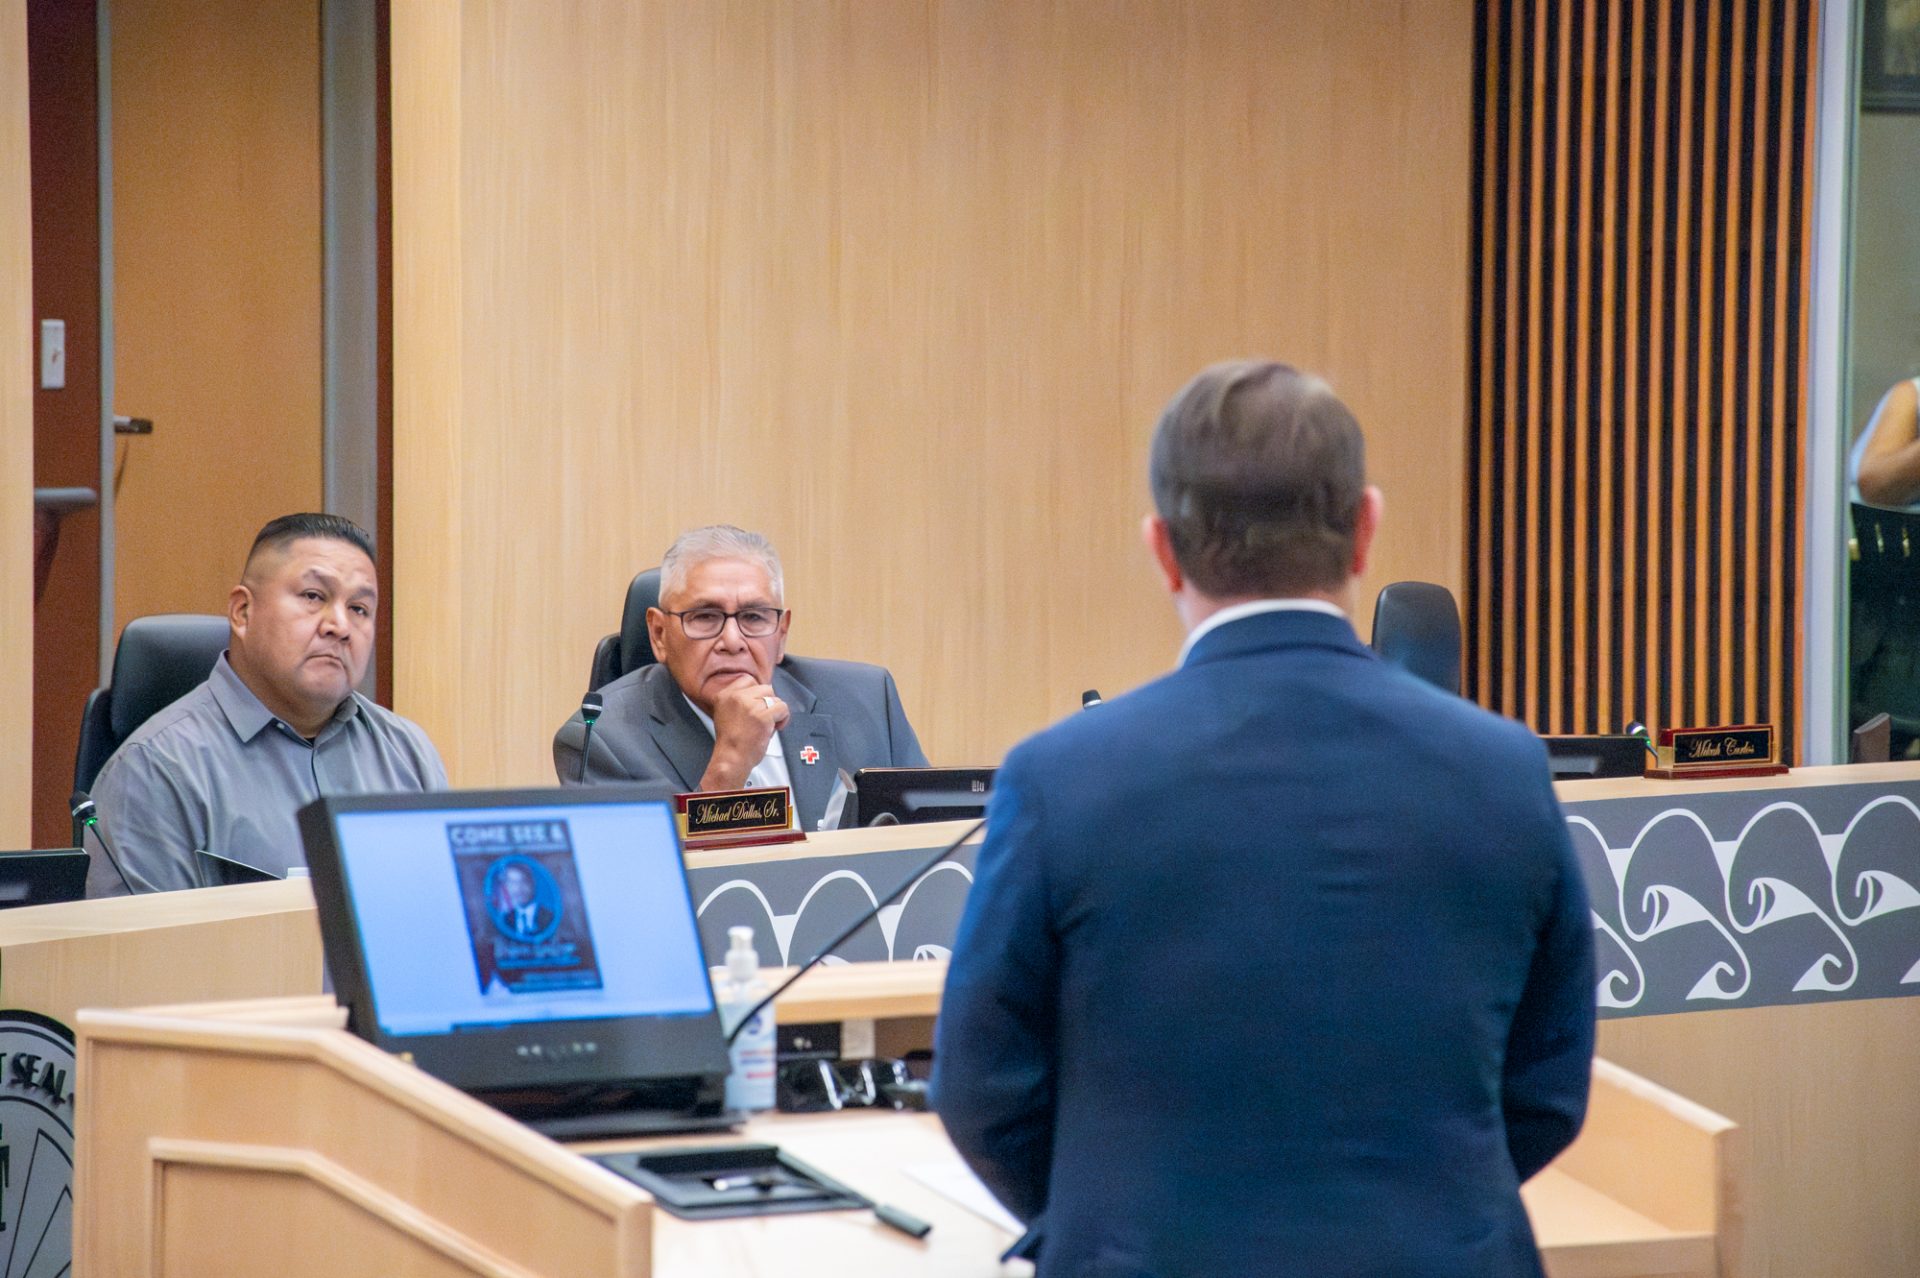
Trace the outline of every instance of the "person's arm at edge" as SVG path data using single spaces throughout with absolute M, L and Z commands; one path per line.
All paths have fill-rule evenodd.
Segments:
M 896 684 L 890 672 L 883 670 L 885 703 L 892 765 L 900 767 L 928 767 L 929 762 L 906 715 Z
M 186 889 L 201 886 L 195 854 L 205 839 L 195 832 L 187 800 L 167 766 L 144 745 L 132 745 L 117 751 L 102 769 L 92 791 L 100 823 L 89 839 L 88 897 Z M 127 882 L 116 872 L 100 837 L 104 830 Z
M 989 824 L 954 945 L 936 1033 L 933 1102 L 956 1148 L 987 1186 L 1014 1215 L 1031 1224 L 1045 1207 L 1053 1144 L 1057 1016 L 1057 948 L 1047 898 L 1040 794 L 1024 778 L 1017 749 L 1003 768 L 989 803 Z
M 1544 757 L 1535 766 L 1540 777 L 1541 837 L 1550 845 L 1556 870 L 1547 915 L 1540 929 L 1530 971 L 1509 1032 L 1503 1072 L 1502 1101 L 1509 1150 L 1520 1181 L 1531 1178 L 1574 1140 L 1584 1119 L 1590 1085 L 1595 1036 L 1594 942 L 1590 903 L 1565 820 L 1553 792 Z
M 1869 438 L 1861 458 L 1856 481 L 1862 500 L 1879 506 L 1902 507 L 1920 500 L 1920 399 L 1911 381 L 1902 381 L 1885 394 L 1868 427 Z

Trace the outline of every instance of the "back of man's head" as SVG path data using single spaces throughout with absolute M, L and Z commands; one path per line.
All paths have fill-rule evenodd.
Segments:
M 243 568 L 243 579 L 249 576 L 254 565 L 262 556 L 281 551 L 298 541 L 311 538 L 340 541 L 355 547 L 364 553 L 369 560 L 377 560 L 374 544 L 370 535 L 350 520 L 334 514 L 305 512 L 280 516 L 264 525 L 252 543 Z
M 1197 589 L 1214 598 L 1283 597 L 1337 590 L 1345 586 L 1353 566 L 1356 530 L 1365 498 L 1364 445 L 1355 418 L 1321 379 L 1278 362 L 1234 361 L 1207 368 L 1175 396 L 1161 417 L 1150 450 L 1152 496 L 1181 570 Z

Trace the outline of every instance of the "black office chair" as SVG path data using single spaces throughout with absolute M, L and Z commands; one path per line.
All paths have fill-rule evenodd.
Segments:
M 1849 718 L 1858 727 L 1880 712 L 1889 713 L 1889 753 L 1895 759 L 1920 756 L 1920 514 L 1851 503 L 1853 538 L 1850 586 Z
M 618 677 L 657 661 L 647 628 L 646 613 L 649 608 L 658 606 L 660 590 L 660 569 L 652 568 L 638 573 L 631 582 L 627 593 L 619 632 L 605 637 L 596 646 L 591 667 L 589 689 L 597 690 Z
M 102 766 L 117 748 L 149 717 L 205 681 L 229 640 L 227 617 L 195 614 L 163 614 L 134 619 L 124 628 L 115 652 L 111 683 L 92 691 L 86 701 L 76 754 L 75 789 L 89 791 Z
M 1447 588 L 1436 584 L 1412 581 L 1389 584 L 1377 597 L 1371 646 L 1381 657 L 1456 696 L 1460 693 L 1462 664 L 1461 625 L 1455 599 Z

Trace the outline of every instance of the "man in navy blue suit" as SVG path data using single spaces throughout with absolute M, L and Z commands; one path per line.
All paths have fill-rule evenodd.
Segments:
M 1245 362 L 1211 367 L 1176 396 L 1159 423 L 1149 462 L 1155 507 L 1144 536 L 1189 634 L 1175 672 L 1022 742 L 998 775 L 973 887 L 956 940 L 937 1035 L 934 1101 L 957 1148 L 1037 1242 L 1041 1275 L 1342 1275 L 1494 1278 L 1542 1272 L 1518 1187 L 1572 1141 L 1584 1116 L 1593 1044 L 1594 996 L 1590 910 L 1541 744 L 1531 733 L 1375 659 L 1347 620 L 1383 507 L 1365 480 L 1360 429 L 1323 381 L 1283 365 Z

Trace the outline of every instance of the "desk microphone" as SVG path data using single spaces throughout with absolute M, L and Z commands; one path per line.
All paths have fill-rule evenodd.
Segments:
M 583 697 L 580 711 L 585 727 L 578 784 L 585 785 L 587 778 L 591 739 L 594 725 L 601 712 L 603 704 L 602 695 L 596 690 L 589 690 Z
M 726 1040 L 729 1048 L 747 1025 L 797 981 L 861 928 L 873 920 L 923 876 L 932 870 L 987 824 L 984 818 L 971 825 L 955 839 L 918 867 L 870 909 L 864 912 L 850 925 L 739 1018 Z
M 1103 703 L 1103 699 L 1098 691 L 1094 689 L 1089 689 L 1083 692 L 1081 702 L 1083 710 L 1088 709 Z
M 1656 761 L 1660 758 L 1657 751 L 1652 743 L 1650 731 L 1636 719 L 1628 723 L 1625 728 L 1625 734 L 1640 738 L 1648 752 Z
M 85 831 L 91 828 L 115 871 L 129 894 L 135 892 L 103 830 L 99 827 L 96 805 L 87 792 L 78 789 L 70 796 L 70 812 L 80 836 L 76 843 L 83 842 Z

